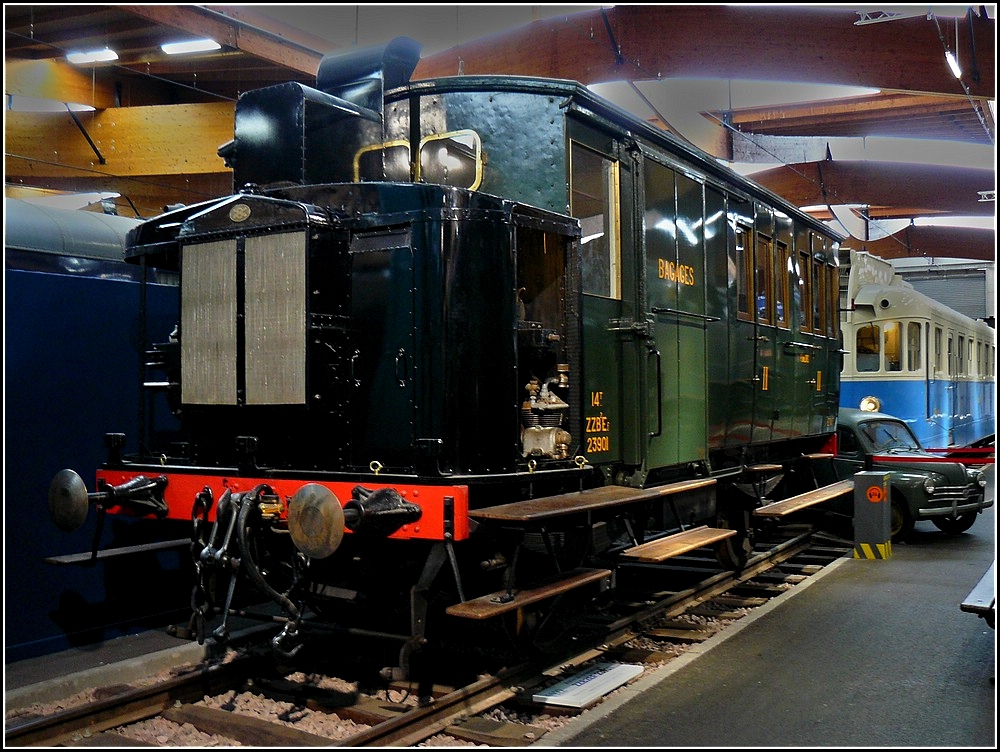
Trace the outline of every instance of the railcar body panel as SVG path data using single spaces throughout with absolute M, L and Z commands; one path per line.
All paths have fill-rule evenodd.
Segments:
M 185 550 L 148 554 L 141 562 L 141 577 L 135 563 L 111 560 L 91 568 L 55 567 L 43 561 L 43 557 L 89 550 L 94 536 L 93 529 L 67 535 L 53 527 L 45 497 L 54 472 L 63 466 L 97 468 L 107 455 L 99 436 L 108 431 L 125 431 L 135 443 L 141 430 L 138 405 L 142 398 L 143 335 L 139 319 L 141 267 L 122 262 L 127 233 L 139 220 L 81 210 L 56 209 L 7 198 L 5 203 L 5 478 L 5 607 L 4 644 L 6 661 L 13 662 L 78 647 L 89 641 L 123 636 L 163 618 L 170 609 L 182 619 L 189 604 L 191 565 Z M 174 327 L 179 289 L 173 275 L 150 272 L 146 310 L 148 328 L 158 336 Z M 105 527 L 99 540 L 101 547 L 134 545 L 188 533 L 190 523 L 167 533 L 154 520 L 120 520 Z M 165 403 L 151 395 L 163 432 L 177 430 Z

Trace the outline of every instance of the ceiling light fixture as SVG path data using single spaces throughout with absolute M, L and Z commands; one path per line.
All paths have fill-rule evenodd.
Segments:
M 962 75 L 962 70 L 955 56 L 950 50 L 946 50 L 945 53 L 946 60 L 955 78 L 960 79 Z
M 102 62 L 110 62 L 118 59 L 117 53 L 106 47 L 102 49 L 85 52 L 72 52 L 67 54 L 67 59 L 69 63 L 80 65 Z
M 161 45 L 161 49 L 167 54 L 180 54 L 218 50 L 222 47 L 219 43 L 211 39 L 201 39 L 182 42 L 168 43 Z

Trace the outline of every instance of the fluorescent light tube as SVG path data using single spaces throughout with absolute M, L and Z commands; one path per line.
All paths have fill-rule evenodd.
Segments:
M 108 48 L 86 52 L 72 52 L 67 54 L 67 59 L 70 63 L 77 64 L 87 64 L 99 62 L 107 62 L 119 59 L 118 55 L 112 50 Z
M 202 39 L 182 42 L 168 43 L 161 45 L 161 49 L 168 54 L 181 54 L 208 51 L 220 49 L 221 45 L 217 42 L 211 39 Z
M 946 60 L 954 76 L 959 79 L 961 78 L 962 71 L 957 60 L 951 51 L 949 50 L 945 52 Z

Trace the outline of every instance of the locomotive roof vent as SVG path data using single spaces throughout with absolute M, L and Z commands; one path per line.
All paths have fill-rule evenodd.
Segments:
M 344 54 L 332 53 L 323 57 L 317 70 L 316 85 L 320 91 L 380 113 L 383 111 L 383 91 L 407 84 L 420 58 L 421 44 L 407 37 L 398 37 L 384 45 L 369 47 Z

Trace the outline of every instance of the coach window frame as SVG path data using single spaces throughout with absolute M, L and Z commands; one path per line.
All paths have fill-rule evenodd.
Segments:
M 737 222 L 734 227 L 734 254 L 735 260 L 734 281 L 736 285 L 737 318 L 744 321 L 754 321 L 755 299 L 752 254 L 750 243 L 752 228 Z

